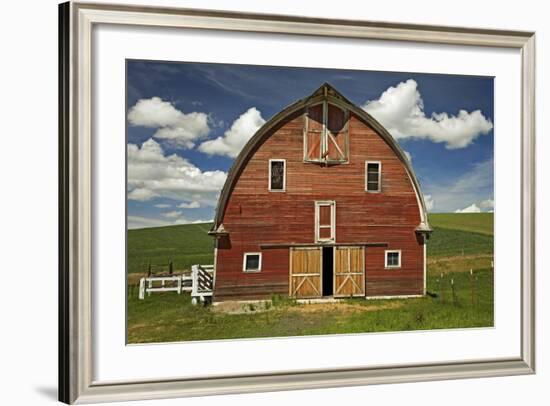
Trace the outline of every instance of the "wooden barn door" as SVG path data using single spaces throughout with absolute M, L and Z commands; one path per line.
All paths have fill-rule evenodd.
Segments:
M 334 297 L 365 296 L 365 252 L 364 247 L 335 247 L 334 262 Z
M 291 248 L 290 253 L 290 296 L 297 298 L 316 298 L 322 296 L 322 277 L 321 273 L 322 267 L 321 248 L 317 247 L 309 247 L 305 248 Z

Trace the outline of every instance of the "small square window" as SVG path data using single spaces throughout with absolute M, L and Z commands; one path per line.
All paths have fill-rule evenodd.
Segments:
M 397 268 L 401 267 L 401 251 L 397 250 L 393 250 L 395 251 L 386 251 L 385 254 L 385 267 L 388 268 Z
M 260 272 L 261 270 L 261 253 L 246 253 L 244 254 L 243 265 L 243 271 L 246 272 Z

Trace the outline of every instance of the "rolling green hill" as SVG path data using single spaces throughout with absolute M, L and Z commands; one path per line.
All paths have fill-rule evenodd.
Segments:
M 434 230 L 428 242 L 427 249 L 428 258 L 439 257 L 447 257 L 468 255 L 493 254 L 493 213 L 446 213 L 444 214 L 429 214 L 429 220 L 431 225 Z
M 147 264 L 167 266 L 168 262 L 172 259 L 175 271 L 187 270 L 194 264 L 213 264 L 214 239 L 207 234 L 213 223 L 202 223 L 140 229 L 128 231 L 128 273 L 147 272 Z
M 473 232 L 481 234 L 493 236 L 493 217 L 494 219 L 493 213 L 435 213 L 429 215 L 429 221 L 433 228 L 443 228 L 453 230 L 459 230 L 469 232 Z

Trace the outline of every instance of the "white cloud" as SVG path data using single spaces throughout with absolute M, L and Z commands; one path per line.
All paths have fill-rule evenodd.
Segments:
M 162 209 L 171 207 L 171 205 L 169 204 L 155 204 L 154 207 Z
M 196 201 L 191 201 L 193 202 L 185 203 L 181 203 L 176 207 L 180 208 L 189 209 L 199 208 L 201 207 L 200 202 Z
M 454 212 L 455 210 L 465 208 L 475 202 L 477 206 L 481 208 L 481 201 L 493 200 L 493 158 L 488 160 L 477 163 L 471 167 L 471 169 L 454 179 L 446 179 L 437 183 L 431 183 L 430 179 L 426 179 L 423 189 L 425 193 L 431 197 L 437 205 L 436 207 L 438 212 Z
M 429 213 L 434 207 L 435 203 L 431 195 L 424 195 L 424 200 L 426 207 L 426 209 Z
M 215 220 L 212 219 L 208 220 L 196 220 L 192 221 L 192 224 L 197 224 L 210 223 L 214 221 Z
M 153 97 L 149 99 L 141 99 L 129 110 L 128 117 L 129 123 L 135 126 L 140 126 L 154 128 L 158 128 L 153 137 L 168 141 L 171 145 L 182 148 L 193 148 L 196 140 L 206 137 L 210 131 L 207 114 L 200 112 L 193 112 L 186 114 L 175 108 L 170 102 L 164 101 L 158 97 Z
M 163 213 L 162 212 L 162 216 L 166 218 L 178 218 L 181 216 L 182 212 L 183 211 L 172 211 Z
M 160 227 L 177 225 L 184 224 L 189 224 L 206 223 L 214 221 L 212 220 L 190 220 L 182 216 L 178 216 L 174 217 L 168 216 L 170 219 L 168 220 L 153 218 L 138 216 L 128 216 L 128 229 L 136 229 L 156 227 Z
M 487 199 L 480 202 L 480 207 L 484 209 L 494 210 L 494 200 L 492 199 Z
M 135 188 L 133 189 L 128 191 L 128 195 L 127 196 L 129 200 L 146 201 L 156 197 L 161 196 L 160 195 L 153 191 L 149 189 L 143 188 Z
M 410 153 L 408 151 L 404 150 L 403 151 L 406 157 L 409 161 L 410 162 L 412 163 L 412 157 Z
M 481 211 L 481 209 L 474 203 L 469 206 L 462 209 L 459 209 L 455 210 L 455 213 L 480 213 Z
M 178 225 L 181 224 L 196 224 L 209 223 L 213 222 L 213 219 L 207 220 L 200 219 L 194 220 L 190 220 L 184 217 L 180 217 L 173 223 Z
M 482 134 L 486 134 L 493 128 L 493 124 L 478 110 L 471 112 L 460 110 L 457 116 L 446 113 L 434 113 L 429 117 L 425 115 L 423 100 L 418 90 L 416 81 L 410 79 L 384 91 L 378 100 L 368 101 L 361 107 L 379 121 L 396 139 L 409 138 L 427 139 L 439 143 L 445 143 L 447 149 L 455 149 L 464 148 L 471 144 L 475 138 Z
M 259 111 L 255 107 L 251 107 L 237 119 L 233 123 L 230 129 L 225 132 L 224 135 L 212 140 L 205 141 L 197 148 L 201 151 L 209 155 L 223 155 L 235 158 L 246 143 L 265 122 Z
M 198 201 L 201 205 L 212 206 L 216 205 L 218 195 L 225 181 L 227 174 L 221 170 L 203 171 L 187 160 L 176 154 L 167 156 L 160 145 L 152 139 L 148 139 L 141 147 L 134 144 L 128 144 L 128 199 L 133 200 L 146 201 L 156 197 L 160 197 L 184 201 Z
M 138 216 L 127 216 L 127 223 L 128 229 L 135 229 L 166 226 L 173 224 L 170 222 L 158 219 L 144 217 Z

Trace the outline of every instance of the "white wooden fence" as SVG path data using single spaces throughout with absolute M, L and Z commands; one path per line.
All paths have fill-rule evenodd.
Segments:
M 176 292 L 180 294 L 183 292 L 191 292 L 192 304 L 197 304 L 199 301 L 204 302 L 206 297 L 211 297 L 213 293 L 214 281 L 214 265 L 192 265 L 191 274 L 184 274 L 169 276 L 156 276 L 144 277 L 140 279 L 139 292 L 139 299 L 144 300 L 146 295 L 149 296 L 153 293 L 160 292 Z
M 193 265 L 191 273 L 192 281 L 192 288 L 191 295 L 193 304 L 197 304 L 199 300 L 204 303 L 206 297 L 212 297 L 213 293 L 214 283 L 214 265 Z

